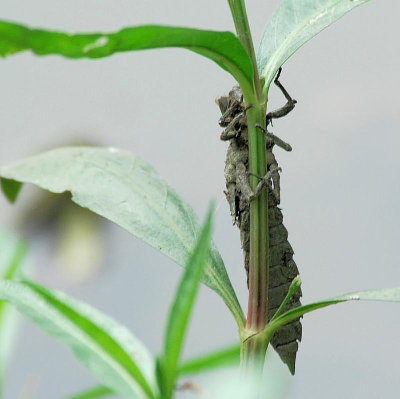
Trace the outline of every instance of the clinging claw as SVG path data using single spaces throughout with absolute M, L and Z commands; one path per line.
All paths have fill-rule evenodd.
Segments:
M 279 78 L 281 74 L 282 68 L 283 67 L 279 68 L 278 72 L 274 80 L 274 82 L 279 88 L 285 97 L 287 101 L 287 103 L 282 107 L 274 111 L 268 113 L 266 117 L 267 119 L 267 126 L 270 122 L 272 125 L 272 119 L 280 118 L 285 116 L 289 113 L 294 109 L 297 102 L 296 100 L 291 98 L 289 94 L 280 82 Z

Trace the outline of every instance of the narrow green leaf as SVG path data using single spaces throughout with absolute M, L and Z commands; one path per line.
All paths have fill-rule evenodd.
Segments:
M 19 277 L 26 253 L 26 244 L 22 240 L 15 236 L 0 229 L 0 277 L 6 280 L 10 280 Z M 15 310 L 6 305 L 5 301 L 0 301 L 0 399 L 2 396 L 2 381 L 9 357 L 12 350 L 15 336 L 17 323 Z
M 149 164 L 129 153 L 112 148 L 106 149 L 91 147 L 67 147 L 46 152 L 0 169 L 0 176 L 26 183 L 31 183 L 54 193 L 70 191 L 74 202 L 116 223 L 175 261 L 181 266 L 185 265 L 189 253 L 196 241 L 199 223 L 195 213 L 159 175 Z M 212 246 L 211 255 L 202 281 L 221 296 L 234 316 L 240 327 L 244 326 L 244 315 L 228 276 L 222 259 L 216 248 Z
M 126 329 L 95 309 L 60 292 L 47 289 L 31 282 L 19 282 L 0 280 L 0 298 L 9 302 L 17 308 L 17 310 L 29 318 L 42 329 L 71 348 L 82 364 L 86 367 L 102 382 L 122 395 L 128 398 L 155 398 L 156 394 L 154 371 L 154 364 L 149 354 L 143 345 Z
M 236 344 L 231 346 L 196 358 L 190 359 L 184 362 L 180 365 L 178 369 L 178 373 L 180 376 L 184 375 L 188 375 L 197 374 L 202 372 L 206 372 L 214 369 L 236 365 L 239 365 L 240 359 L 240 344 Z
M 19 182 L 15 182 L 17 181 L 4 178 L 0 178 L 0 183 L 1 189 L 8 200 L 12 203 L 14 203 L 23 185 Z
M 80 393 L 72 396 L 69 396 L 68 399 L 92 399 L 103 398 L 111 395 L 115 393 L 109 388 L 104 386 L 95 386 Z
M 35 29 L 31 29 L 25 26 L 0 20 L 0 56 L 4 57 L 21 51 L 30 50 L 38 55 L 56 54 L 71 58 L 97 58 L 109 56 L 115 53 L 131 51 L 170 47 L 186 48 L 212 60 L 235 77 L 240 84 L 252 87 L 253 77 L 253 71 L 251 61 L 239 40 L 233 33 L 212 31 L 181 27 L 148 25 L 124 28 L 116 33 L 72 34 Z
M 271 319 L 271 323 L 274 320 L 281 314 L 283 310 L 289 302 L 293 295 L 300 289 L 301 285 L 301 280 L 299 276 L 296 276 L 292 281 L 287 294 L 286 296 L 277 310 Z
M 15 245 L 15 251 L 8 265 L 4 271 L 1 275 L 1 278 L 5 280 L 11 280 L 15 278 L 18 274 L 22 265 L 26 252 L 27 248 L 25 242 L 19 240 Z M 7 328 L 3 325 L 5 324 L 4 319 L 5 318 L 4 314 L 7 307 L 6 303 L 4 301 L 0 301 L 0 329 Z M 0 242 L 0 253 L 2 249 Z M 0 364 L 2 363 L 0 360 Z
M 25 242 L 23 240 L 19 240 L 17 241 L 16 246 L 13 258 L 12 258 L 10 263 L 3 275 L 3 279 L 7 280 L 11 280 L 18 276 L 22 266 L 24 258 L 25 258 L 27 250 L 27 246 Z
M 186 267 L 176 292 L 175 297 L 169 311 L 168 319 L 165 331 L 163 355 L 161 357 L 161 362 L 163 375 L 163 379 L 166 398 L 171 398 L 177 376 L 177 367 L 181 352 L 186 331 L 191 313 L 199 287 L 202 276 L 209 257 L 212 229 L 212 219 L 214 206 L 211 206 L 194 248 L 191 253 L 186 264 Z
M 377 301 L 396 302 L 400 302 L 400 287 L 393 288 L 389 288 L 373 290 L 357 291 L 332 298 L 316 302 L 292 309 L 282 315 L 273 321 L 270 325 L 274 330 L 305 314 L 321 308 L 336 304 L 343 302 L 355 300 Z
M 354 8 L 370 0 L 283 0 L 273 14 L 264 31 L 262 37 L 259 47 L 257 57 L 257 64 L 261 76 L 265 77 L 265 90 L 267 91 L 272 80 L 278 70 L 293 53 L 299 48 L 313 37 Z

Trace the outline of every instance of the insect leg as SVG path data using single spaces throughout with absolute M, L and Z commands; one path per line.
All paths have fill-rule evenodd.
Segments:
M 271 140 L 273 143 L 274 144 L 283 149 L 289 152 L 293 150 L 292 149 L 291 145 L 285 142 L 281 139 L 270 132 L 265 128 L 258 124 L 256 124 L 256 128 L 258 128 L 263 131 L 267 138 Z
M 249 199 L 251 200 L 257 198 L 261 192 L 264 187 L 268 187 L 271 191 L 274 197 L 275 201 L 279 204 L 280 200 L 280 178 L 279 173 L 281 169 L 275 161 L 271 166 L 269 170 L 264 177 L 255 174 L 251 172 L 247 172 L 247 174 L 257 177 L 260 181 L 255 189 L 253 197 Z M 273 183 L 271 185 L 271 177 Z
M 281 75 L 282 68 L 280 68 L 274 81 L 274 82 L 279 88 L 281 90 L 287 101 L 287 103 L 282 107 L 274 111 L 268 113 L 266 117 L 267 121 L 267 125 L 272 122 L 272 119 L 280 118 L 285 116 L 291 112 L 295 107 L 295 105 L 297 102 L 296 100 L 292 99 L 290 95 L 279 81 L 280 73 Z
M 275 202 L 276 201 L 278 205 L 280 202 L 280 173 L 281 169 L 278 165 L 278 164 L 275 159 L 275 161 L 270 165 L 270 169 L 272 176 L 273 187 L 272 192 L 275 198 Z
M 240 122 L 241 119 L 246 117 L 246 114 L 247 110 L 253 107 L 253 105 L 249 105 L 241 112 L 236 115 L 223 131 L 221 134 L 220 139 L 223 141 L 227 141 L 233 138 L 237 138 L 238 133 L 235 128 L 235 125 Z
M 258 197 L 264 187 L 268 187 L 271 191 L 273 195 L 275 200 L 279 203 L 279 171 L 282 169 L 278 167 L 273 167 L 268 171 L 264 177 L 255 174 L 246 170 L 246 166 L 242 163 L 239 163 L 236 167 L 236 181 L 242 194 L 246 200 L 249 203 Z M 248 178 L 249 174 L 256 177 L 260 180 L 256 188 L 254 192 L 250 185 Z M 271 177 L 274 183 L 274 187 L 271 183 Z M 275 187 L 276 182 L 277 186 Z
M 240 120 L 243 116 L 243 114 L 239 112 L 232 120 L 222 132 L 219 138 L 223 141 L 227 141 L 233 138 L 237 138 L 238 133 L 235 128 L 235 126 Z
M 247 202 L 251 201 L 255 198 L 254 193 L 250 185 L 248 177 L 248 173 L 246 167 L 244 163 L 241 162 L 236 165 L 236 182 L 241 193 Z

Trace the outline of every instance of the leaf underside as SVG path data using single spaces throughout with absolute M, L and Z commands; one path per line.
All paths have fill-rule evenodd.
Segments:
M 164 254 L 183 267 L 196 241 L 199 227 L 198 219 L 190 206 L 179 198 L 177 194 L 158 174 L 148 163 L 129 153 L 111 148 L 107 149 L 92 147 L 67 147 L 47 152 L 25 159 L 5 168 L 0 169 L 1 176 L 21 182 L 34 184 L 53 193 L 60 193 L 70 191 L 74 202 L 116 223 Z M 239 324 L 243 324 L 244 316 L 220 255 L 213 244 L 210 258 L 202 281 L 221 296 Z
M 370 0 L 283 0 L 273 14 L 268 22 L 261 39 L 257 54 L 257 64 L 260 75 L 265 78 L 265 89 L 267 92 L 273 78 L 280 67 L 285 63 L 288 58 L 296 52 L 299 48 L 313 37 L 354 8 Z

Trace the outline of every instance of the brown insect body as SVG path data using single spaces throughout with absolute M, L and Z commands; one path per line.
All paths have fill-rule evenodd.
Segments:
M 228 96 L 219 97 L 216 101 L 220 108 L 222 116 L 219 122 L 225 129 L 221 135 L 221 140 L 230 142 L 227 154 L 225 167 L 226 189 L 225 194 L 229 204 L 233 221 L 240 229 L 241 244 L 244 254 L 244 262 L 247 275 L 249 271 L 250 225 L 250 216 L 249 197 L 253 194 L 248 182 L 249 159 L 247 122 L 245 114 L 245 106 L 242 100 L 242 94 L 239 87 L 234 87 Z M 268 320 L 270 320 L 284 299 L 292 281 L 299 273 L 293 257 L 294 252 L 288 240 L 288 233 L 283 223 L 283 216 L 279 204 L 279 178 L 278 165 L 273 153 L 274 141 L 267 136 L 267 170 L 272 173 L 268 195 L 270 261 L 268 315 Z M 301 322 L 297 319 L 282 327 L 276 332 L 271 341 L 273 347 L 288 366 L 290 371 L 294 375 L 296 354 L 298 349 L 298 343 L 301 339 L 302 333 Z M 285 310 L 300 306 L 300 289 L 291 299 Z

